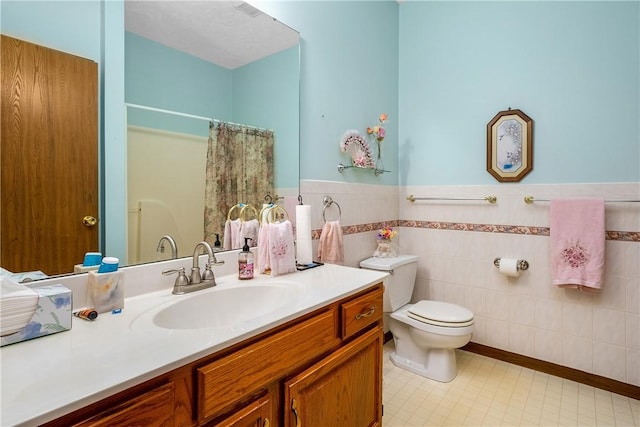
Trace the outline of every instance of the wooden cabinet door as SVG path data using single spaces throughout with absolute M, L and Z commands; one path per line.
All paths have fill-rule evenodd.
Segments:
M 383 333 L 381 327 L 376 327 L 285 383 L 285 412 L 284 421 L 286 427 L 357 427 L 380 426 L 382 417 L 382 357 Z
M 40 270 L 49 275 L 73 272 L 74 265 L 82 262 L 85 251 L 98 251 L 98 225 L 88 226 L 83 223 L 84 216 L 98 218 L 98 86 L 97 64 L 92 61 L 2 35 L 0 43 L 1 47 L 1 120 L 0 225 L 0 266 L 12 272 Z

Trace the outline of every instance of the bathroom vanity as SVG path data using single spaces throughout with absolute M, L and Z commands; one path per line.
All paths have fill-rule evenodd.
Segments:
M 234 321 L 234 325 L 199 328 L 185 327 L 180 318 L 175 329 L 155 325 L 161 313 L 183 297 L 170 294 L 170 289 L 127 299 L 122 315 L 101 314 L 95 322 L 75 321 L 72 331 L 3 348 L 3 378 L 2 423 L 59 426 L 79 425 L 86 426 L 148 425 L 177 426 L 328 426 L 332 425 L 369 426 L 382 425 L 382 302 L 384 273 L 327 265 L 320 268 L 277 278 L 263 277 L 250 282 L 254 292 L 260 287 L 283 287 L 292 294 L 285 305 L 246 321 Z M 56 371 L 46 379 L 34 380 L 16 387 L 14 369 L 29 369 L 34 348 L 49 352 L 51 363 L 60 362 L 63 375 Z M 226 288 L 249 286 L 225 275 L 215 289 L 193 293 L 189 298 L 212 298 L 217 291 L 222 299 Z M 51 403 L 44 405 L 38 399 L 47 398 L 47 391 L 42 389 L 29 398 L 29 390 L 35 386 L 49 389 Z M 4 376 L 6 368 L 11 369 L 13 380 Z M 24 351 L 23 359 L 17 356 L 20 350 Z M 82 354 L 91 360 L 82 360 Z

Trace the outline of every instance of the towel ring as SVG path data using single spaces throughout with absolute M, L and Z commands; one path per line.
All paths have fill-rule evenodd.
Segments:
M 253 213 L 255 219 L 258 219 L 258 213 L 256 209 L 252 206 L 248 204 L 246 205 L 244 205 L 241 209 L 239 217 L 243 222 L 247 220 L 247 218 L 245 216 L 245 209 L 249 208 L 248 209 Z
M 324 206 L 322 215 L 325 223 L 327 222 L 325 212 L 326 214 L 326 209 L 332 205 L 335 205 L 338 209 L 339 215 L 338 220 L 342 219 L 341 218 L 341 210 L 340 205 L 336 202 L 329 196 L 324 196 L 323 201 Z
M 275 206 L 273 203 L 266 204 L 268 205 L 263 206 L 258 215 L 258 220 L 261 225 L 263 223 L 263 219 L 266 219 L 265 212 L 266 211 L 267 211 Z
M 272 223 L 273 223 L 278 220 L 277 213 L 281 214 L 281 216 L 287 220 L 289 220 L 289 216 L 287 211 L 283 208 L 282 207 L 277 205 L 273 205 L 272 207 L 268 208 L 267 218 L 267 222 Z
M 265 203 L 270 204 L 274 203 L 273 202 L 273 198 L 268 192 L 264 197 L 264 199 Z
M 236 209 L 241 208 L 243 208 L 244 204 L 240 204 L 240 203 L 235 205 L 228 211 L 227 220 L 228 221 L 232 220 L 231 219 L 232 212 Z M 236 219 L 240 217 L 240 215 L 236 218 Z

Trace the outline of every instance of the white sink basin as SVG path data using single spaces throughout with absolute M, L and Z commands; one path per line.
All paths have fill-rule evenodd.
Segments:
M 216 288 L 206 291 L 197 291 L 187 296 L 176 296 L 176 298 L 187 298 L 172 304 L 158 311 L 153 317 L 152 321 L 156 326 L 167 329 L 188 329 L 221 328 L 230 327 L 274 312 L 292 302 L 297 293 L 295 286 L 270 283 L 266 285 L 239 285 L 222 288 Z

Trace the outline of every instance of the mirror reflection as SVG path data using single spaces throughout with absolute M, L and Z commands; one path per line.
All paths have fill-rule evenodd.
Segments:
M 127 193 L 127 255 L 120 266 L 176 257 L 191 256 L 195 243 L 206 237 L 214 247 L 226 249 L 224 231 L 231 207 L 240 203 L 253 205 L 259 212 L 265 197 L 296 197 L 298 193 L 299 75 L 298 33 L 243 2 L 207 2 L 125 1 L 125 99 L 127 106 L 127 188 L 121 189 Z M 271 133 L 272 152 L 253 153 L 246 157 L 247 162 L 239 165 L 233 162 L 238 152 L 208 157 L 212 140 L 218 140 L 215 132 L 221 126 L 245 129 L 245 133 Z M 244 186 L 233 195 L 230 189 L 239 176 L 246 178 L 256 170 L 270 171 L 271 180 L 252 178 L 253 182 L 267 183 L 250 194 Z M 206 174 L 215 175 L 213 189 L 206 190 Z M 205 212 L 211 212 L 210 226 L 205 231 Z M 171 238 L 175 242 L 176 254 L 172 253 Z M 205 205 L 206 194 L 215 195 Z M 36 260 L 32 270 L 41 270 Z M 110 172 L 101 170 L 101 177 Z

